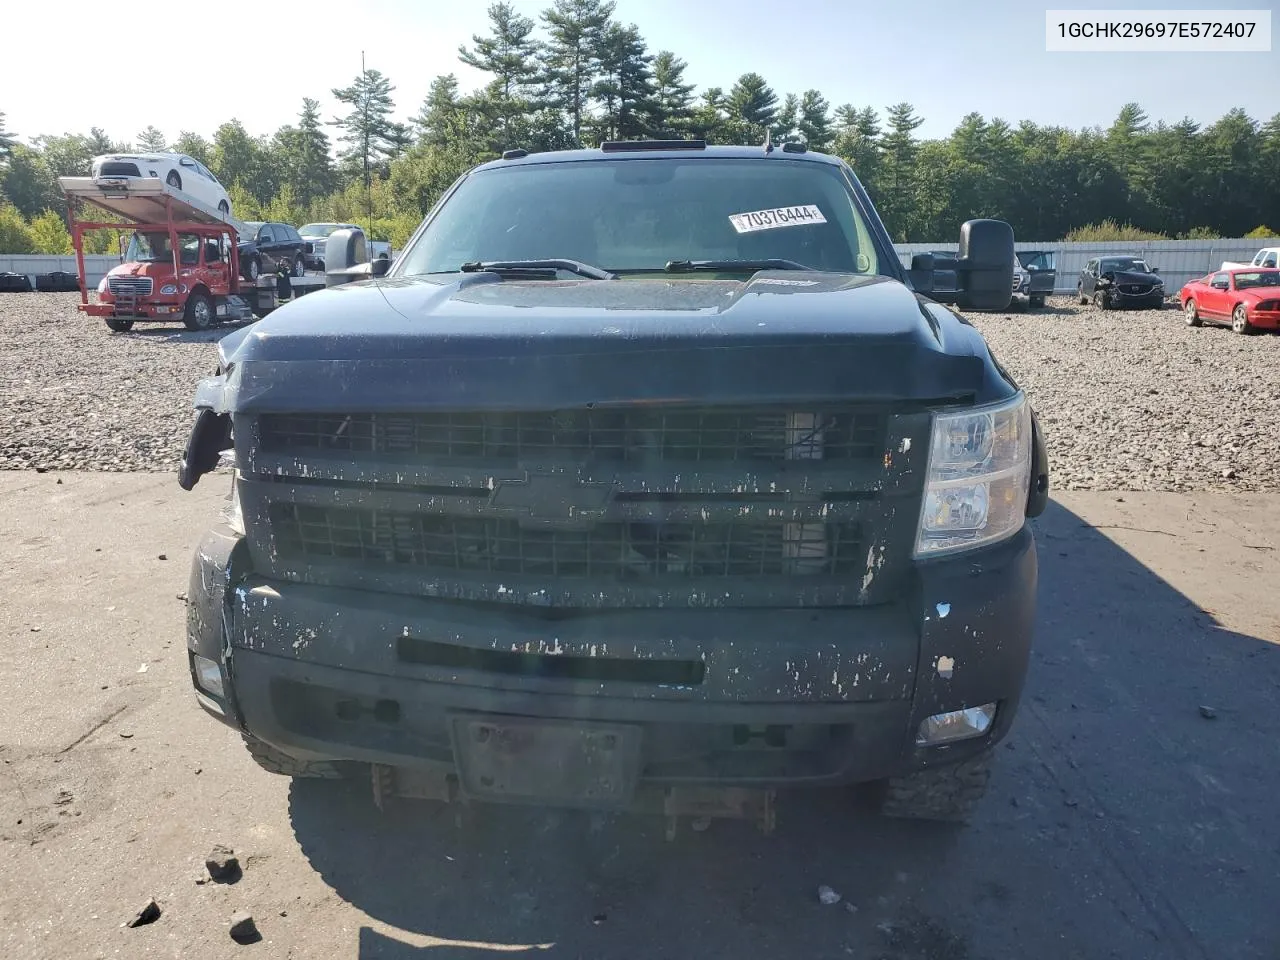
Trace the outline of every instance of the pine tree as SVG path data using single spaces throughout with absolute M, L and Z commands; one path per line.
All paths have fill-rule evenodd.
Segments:
M 138 150 L 145 152 L 161 152 L 167 149 L 167 140 L 162 132 L 152 125 L 148 125 L 144 130 L 137 135 Z
M 271 152 L 277 156 L 276 164 L 281 191 L 288 187 L 292 196 L 291 201 L 304 208 L 309 207 L 312 202 L 329 194 L 336 184 L 328 137 L 324 132 L 317 101 L 305 97 L 297 126 L 282 127 L 275 136 Z
M 689 128 L 696 138 L 705 140 L 710 143 L 724 143 L 730 138 L 726 136 L 727 125 L 726 120 L 727 102 L 721 87 L 710 87 L 703 92 L 700 102 L 692 112 Z
M 453 73 L 435 77 L 430 86 L 428 93 L 418 113 L 412 121 L 417 131 L 419 142 L 443 148 L 459 131 L 459 114 L 462 109 L 457 78 Z
M 772 126 L 772 133 L 773 139 L 779 142 L 796 139 L 800 104 L 799 98 L 794 94 L 787 94 L 784 99 L 782 107 L 778 112 Z
M 342 155 L 348 174 L 362 178 L 365 189 L 369 190 L 373 173 L 383 170 L 386 160 L 395 148 L 395 132 L 391 115 L 395 105 L 391 95 L 394 88 L 379 70 L 370 68 L 362 71 L 348 87 L 331 90 L 335 99 L 351 108 L 350 114 L 329 122 L 342 131 L 338 139 L 349 146 Z
M 761 75 L 752 72 L 741 75 L 728 95 L 729 128 L 742 143 L 752 139 L 763 140 L 766 132 L 772 129 L 777 116 L 777 96 Z
M 693 113 L 693 84 L 685 82 L 684 73 L 688 64 L 670 51 L 660 51 L 653 60 L 653 113 L 652 122 L 655 135 L 661 138 L 679 137 L 689 132 Z
M 910 103 L 901 102 L 888 108 L 888 129 L 881 139 L 883 158 L 883 199 L 880 204 L 882 216 L 895 241 L 904 242 L 912 232 L 912 198 L 919 145 L 912 134 L 924 121 L 916 116 Z
M 836 137 L 829 112 L 830 108 L 828 101 L 815 89 L 809 89 L 803 94 L 800 101 L 797 125 L 800 136 L 810 149 L 825 152 L 830 149 Z
M 470 66 L 493 75 L 496 92 L 500 93 L 501 101 L 508 103 L 526 97 L 538 78 L 538 44 L 532 36 L 535 26 L 532 19 L 516 13 L 509 2 L 499 2 L 490 5 L 487 12 L 491 25 L 491 34 L 487 37 L 472 35 L 474 49 L 468 50 L 465 45 L 459 47 L 459 59 Z
M 549 36 L 544 52 L 546 97 L 569 117 L 573 143 L 580 146 L 583 122 L 587 116 L 589 96 L 598 71 L 597 55 L 615 7 L 613 0 L 554 0 L 553 6 L 541 14 Z
M 602 104 L 604 111 L 600 126 L 601 139 L 636 139 L 644 136 L 653 124 L 655 109 L 651 68 L 652 60 L 635 24 L 626 27 L 611 25 L 603 35 L 597 55 L 601 77 L 593 87 L 593 95 Z
M 7 156 L 10 151 L 17 142 L 17 135 L 7 131 L 5 124 L 5 113 L 0 110 L 0 158 Z

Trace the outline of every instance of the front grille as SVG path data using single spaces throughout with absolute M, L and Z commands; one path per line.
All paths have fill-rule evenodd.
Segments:
M 153 289 L 153 279 L 149 277 L 112 277 L 108 278 L 108 290 L 114 295 L 150 296 Z
M 98 176 L 106 178 L 121 177 L 141 177 L 139 169 L 136 164 L 125 162 L 104 162 L 100 167 Z
M 431 458 L 478 458 L 505 460 L 589 456 L 595 460 L 643 463 L 705 461 L 780 461 L 789 459 L 868 460 L 882 457 L 886 416 L 865 410 L 799 414 L 769 409 L 718 408 L 627 409 L 518 412 L 451 412 L 396 414 L 266 414 L 259 419 L 263 450 L 276 453 L 324 452 L 346 456 L 377 455 Z
M 1129 294 L 1144 295 L 1150 293 L 1153 288 L 1149 285 L 1123 285 L 1121 288 L 1122 292 Z
M 603 522 L 584 529 L 528 529 L 516 521 L 275 502 L 268 511 L 276 547 L 283 562 L 336 561 L 407 566 L 443 573 L 479 573 L 624 580 L 659 578 L 705 579 L 718 577 L 863 574 L 865 565 L 858 523 L 738 521 L 720 522 Z

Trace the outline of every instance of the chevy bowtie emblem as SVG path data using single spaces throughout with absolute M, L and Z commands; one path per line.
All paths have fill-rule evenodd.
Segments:
M 614 485 L 608 482 L 582 481 L 576 472 L 527 470 L 522 477 L 496 479 L 488 503 L 493 513 L 512 517 L 518 520 L 541 525 L 568 526 L 594 522 L 604 515 L 613 497 Z

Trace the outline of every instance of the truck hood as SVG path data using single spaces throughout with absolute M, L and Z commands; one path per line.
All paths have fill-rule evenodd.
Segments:
M 107 275 L 112 277 L 131 276 L 149 276 L 153 278 L 168 277 L 173 276 L 173 264 L 169 261 L 158 261 L 154 262 L 126 262 L 112 268 Z
M 228 373 L 202 383 L 196 405 L 221 412 L 421 410 L 431 408 L 543 409 L 637 402 L 758 404 L 857 399 L 871 401 L 970 402 L 983 388 L 988 363 L 975 333 L 952 314 L 888 278 L 801 271 L 764 271 L 745 281 L 666 277 L 601 281 L 504 281 L 489 273 L 382 279 L 331 288 L 294 301 L 220 342 L 221 367 Z

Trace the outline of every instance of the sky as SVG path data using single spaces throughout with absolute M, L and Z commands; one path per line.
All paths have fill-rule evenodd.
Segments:
M 760 72 L 780 95 L 816 87 L 833 104 L 885 106 L 907 100 L 925 120 L 917 136 L 944 137 L 966 113 L 1074 127 L 1110 124 L 1124 103 L 1136 100 L 1154 120 L 1211 122 L 1236 105 L 1261 122 L 1280 112 L 1280 40 L 1274 36 L 1270 53 L 1046 53 L 1045 9 L 1069 7 L 1063 0 L 1039 5 L 1012 0 L 960 3 L 840 0 L 793 0 L 785 5 L 752 0 L 617 0 L 615 19 L 637 25 L 652 51 L 669 49 L 688 62 L 687 79 L 699 85 L 729 88 L 744 71 Z M 375 3 L 308 0 L 300 4 L 167 2 L 140 19 L 120 8 L 108 17 L 100 0 L 63 0 L 53 7 L 32 3 L 5 4 L 5 34 L 10 38 L 0 59 L 0 104 L 8 130 L 23 138 L 103 127 L 113 139 L 131 140 L 150 123 L 171 139 L 184 129 L 209 137 L 221 122 L 237 117 L 252 134 L 267 134 L 294 120 L 304 95 L 320 100 L 327 120 L 339 115 L 331 90 L 348 84 L 360 70 L 361 57 L 392 80 L 400 120 L 415 114 L 434 76 L 453 71 L 465 91 L 481 85 L 486 77 L 456 60 L 458 46 L 487 31 L 486 0 L 379 0 Z M 1280 0 L 1186 3 L 1129 1 L 1122 8 L 1271 9 L 1274 31 L 1280 31 Z M 551 0 L 513 0 L 513 7 L 535 19 Z M 1079 8 L 1117 7 L 1095 0 Z M 109 53 L 99 65 L 89 51 Z M 79 27 L 52 30 L 50 22 Z

